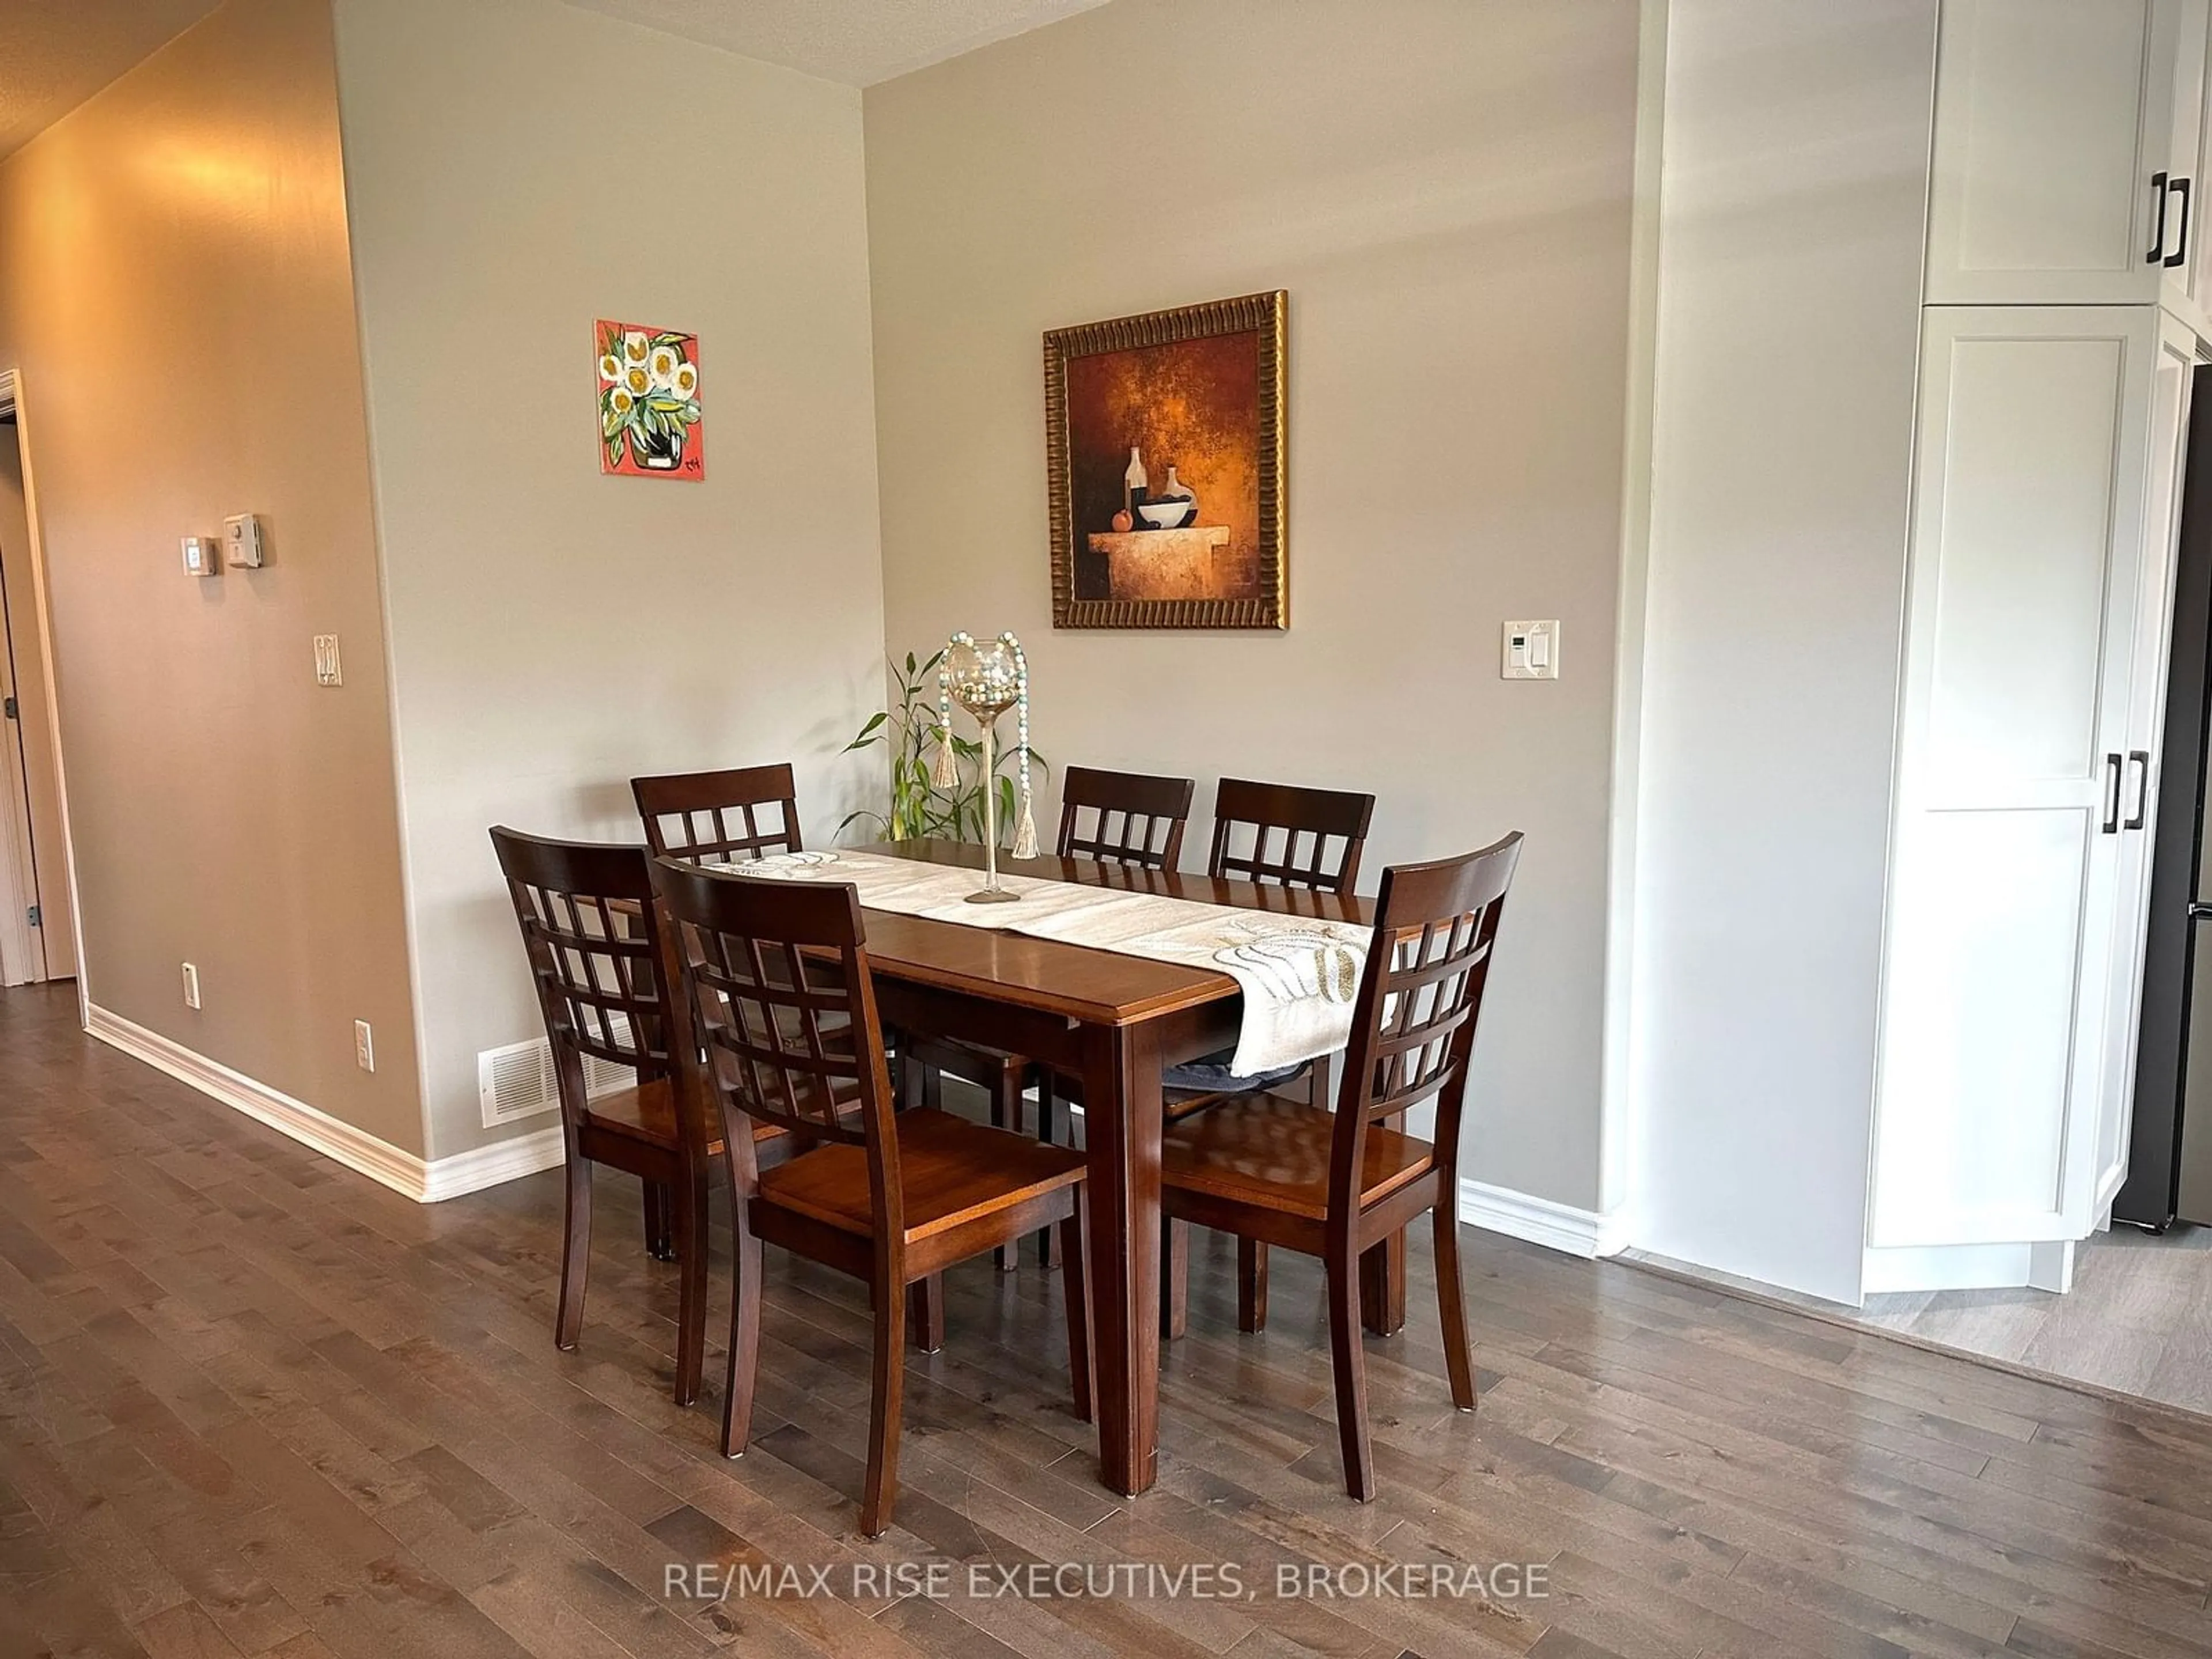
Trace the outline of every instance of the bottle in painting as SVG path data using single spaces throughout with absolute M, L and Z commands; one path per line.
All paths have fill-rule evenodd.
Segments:
M 1128 465 L 1125 471 L 1125 506 L 1133 520 L 1146 500 L 1149 486 L 1148 476 L 1142 462 L 1139 447 L 1132 446 Z

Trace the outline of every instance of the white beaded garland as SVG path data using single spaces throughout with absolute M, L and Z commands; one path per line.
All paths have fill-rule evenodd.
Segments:
M 1025 654 L 1018 637 L 1010 630 L 1000 633 L 996 641 L 1008 650 L 1014 660 L 1019 778 L 1020 816 L 1017 840 L 1017 856 L 1026 856 L 1019 844 L 1024 839 L 1034 842 L 1030 737 L 1029 677 Z M 939 665 L 940 754 L 939 777 L 951 770 L 945 759 L 953 752 L 949 666 Z M 963 630 L 952 634 L 943 658 L 948 662 L 953 647 L 975 648 L 975 636 Z M 986 778 L 981 784 L 988 789 L 990 781 Z

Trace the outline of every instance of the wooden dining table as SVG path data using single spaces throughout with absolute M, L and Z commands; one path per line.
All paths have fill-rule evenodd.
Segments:
M 866 937 L 879 1009 L 887 1025 L 917 1037 L 961 1040 L 1021 1054 L 1082 1081 L 1090 1212 L 1095 1401 L 1103 1484 L 1126 1496 L 1143 1492 L 1156 1482 L 1158 1415 L 1163 1068 L 1236 1045 L 1243 1002 L 1238 983 L 1228 974 L 990 928 L 868 909 Z M 1291 915 L 1370 924 L 1373 903 L 1361 898 L 1051 856 L 1000 862 L 1007 873 Z M 873 844 L 862 851 L 981 869 L 983 849 L 963 842 L 915 840 Z M 1393 1316 L 1370 1302 L 1370 1328 L 1389 1327 Z M 1402 1279 L 1376 1292 L 1402 1307 Z

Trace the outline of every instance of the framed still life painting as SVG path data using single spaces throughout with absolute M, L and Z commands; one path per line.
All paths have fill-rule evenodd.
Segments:
M 1286 627 L 1285 292 L 1274 291 L 1049 331 L 1044 345 L 1054 626 L 1066 628 L 1281 629 Z
M 596 323 L 601 471 L 611 475 L 702 479 L 704 462 L 698 339 L 692 334 L 602 319 Z

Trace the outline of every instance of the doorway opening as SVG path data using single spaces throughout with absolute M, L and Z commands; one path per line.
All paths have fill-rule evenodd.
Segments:
M 22 442 L 23 428 L 14 373 L 0 373 L 0 987 L 76 979 L 79 969 L 59 757 L 53 719 L 52 685 L 35 526 L 34 499 Z

